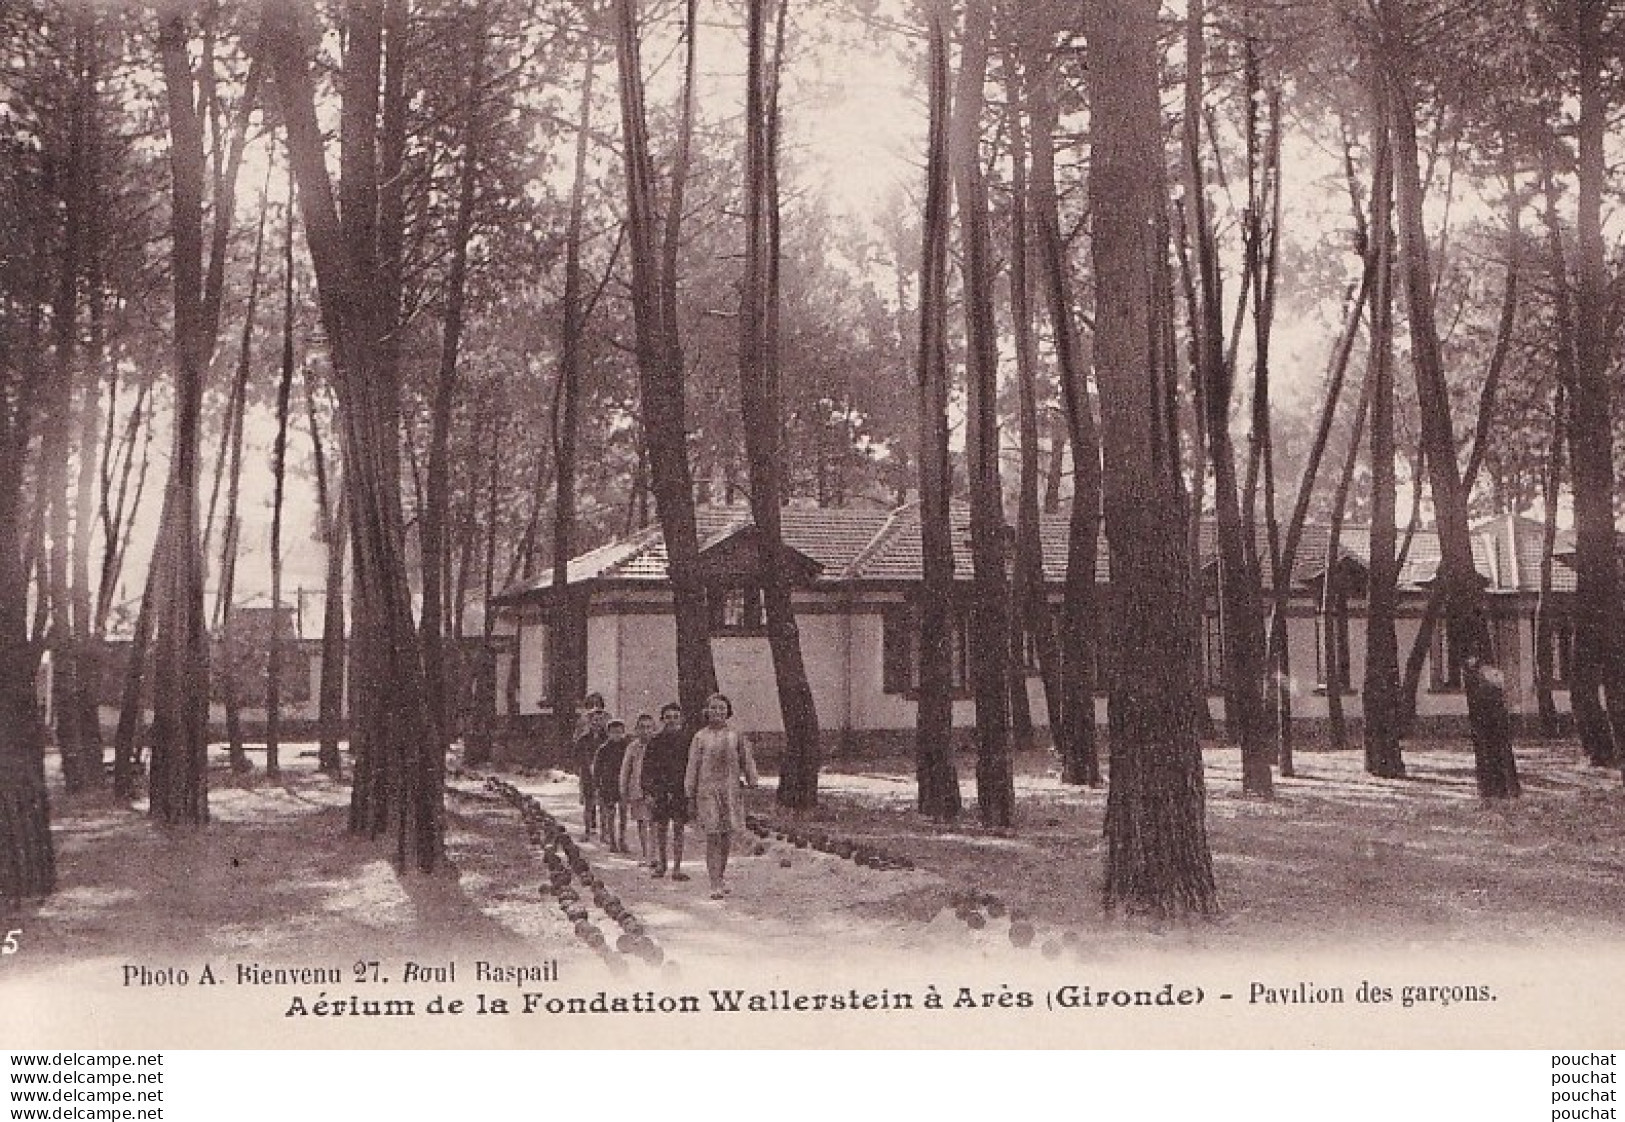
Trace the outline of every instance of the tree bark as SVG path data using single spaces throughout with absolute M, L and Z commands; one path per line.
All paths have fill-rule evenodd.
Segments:
M 94 400 L 94 388 L 87 371 L 83 379 L 79 377 L 80 312 L 92 199 L 90 154 L 96 68 L 91 61 L 97 52 L 95 13 L 89 9 L 73 14 L 72 87 L 68 95 L 66 146 L 55 174 L 62 213 L 61 248 L 52 307 L 53 380 L 42 432 L 37 503 L 47 506 L 50 543 L 46 569 L 51 667 L 51 716 L 66 788 L 69 792 L 95 788 L 102 783 L 99 745 L 94 747 L 96 761 L 87 758 L 87 738 L 81 724 L 79 649 L 73 628 L 70 577 L 70 525 L 72 510 L 69 476 L 75 384 L 82 380 L 88 408 Z
M 1388 92 L 1394 156 L 1400 253 L 1404 269 L 1413 363 L 1441 549 L 1439 577 L 1444 589 L 1447 634 L 1451 647 L 1462 655 L 1479 795 L 1487 799 L 1516 797 L 1521 791 L 1511 743 L 1504 677 L 1496 665 L 1480 580 L 1473 561 L 1465 490 L 1456 460 L 1453 427 L 1435 316 L 1432 268 L 1423 222 L 1421 178 L 1416 140 L 1414 87 L 1402 60 L 1391 56 L 1379 60 Z
M 1581 0 L 1574 6 L 1579 105 L 1577 134 L 1576 273 L 1574 291 L 1574 374 L 1570 394 L 1570 446 L 1576 546 L 1575 657 L 1603 693 L 1604 708 L 1582 727 L 1586 754 L 1595 763 L 1625 765 L 1625 608 L 1620 601 L 1619 555 L 1616 539 L 1614 506 L 1615 492 L 1612 415 L 1614 392 L 1612 302 L 1602 227 L 1602 194 L 1609 178 L 1604 154 L 1609 112 L 1604 85 L 1609 65 L 1604 52 L 1614 48 L 1605 37 L 1604 16 L 1608 6 L 1598 0 Z
M 929 111 L 925 206 L 923 212 L 917 367 L 922 582 L 915 615 L 919 638 L 916 745 L 919 812 L 937 821 L 951 821 L 961 813 L 961 798 L 953 754 L 952 691 L 954 561 L 950 518 L 951 479 L 948 439 L 947 279 L 950 195 L 949 138 L 950 101 L 948 52 L 950 12 L 947 0 L 933 0 L 927 10 L 929 46 Z
M 1384 90 L 1380 82 L 1374 84 L 1374 160 L 1369 259 L 1372 263 L 1372 320 L 1368 371 L 1372 505 L 1365 669 L 1363 683 L 1362 730 L 1365 770 L 1376 777 L 1401 778 L 1406 775 L 1400 736 L 1400 686 L 1396 621 L 1398 605 L 1398 574 L 1394 424 L 1392 254 L 1392 199 L 1393 175 Z
M 32 308 L 16 360 L 0 363 L 0 524 L 0 900 L 12 901 L 48 895 L 55 889 L 55 858 L 45 766 L 46 735 L 34 693 L 40 653 L 30 640 L 28 572 L 24 560 L 24 487 L 28 472 L 29 448 L 38 426 L 37 414 L 47 374 L 40 350 L 40 310 L 44 304 L 44 238 L 40 237 L 26 258 L 34 265 L 27 298 Z M 26 199 L 37 191 L 37 182 L 20 184 L 18 193 Z M 27 172 L 5 168 L 0 175 L 23 177 Z M 40 223 L 43 215 L 30 208 L 29 219 Z
M 744 179 L 746 249 L 740 313 L 739 370 L 752 517 L 758 533 L 764 613 L 786 743 L 777 794 L 777 804 L 799 812 L 815 808 L 820 761 L 819 724 L 806 669 L 792 598 L 792 581 L 783 546 L 780 508 L 785 494 L 782 403 L 779 362 L 779 294 L 778 95 L 786 0 L 778 0 L 775 43 L 769 48 L 768 0 L 751 0 L 747 6 L 746 143 Z
M 1061 699 L 1058 735 L 1062 782 L 1097 787 L 1103 782 L 1096 732 L 1094 651 L 1103 639 L 1095 575 L 1101 520 L 1101 475 L 1098 432 L 1088 390 L 1089 342 L 1078 330 L 1066 242 L 1061 227 L 1054 166 L 1054 138 L 1057 114 L 1053 96 L 1054 69 L 1049 67 L 1030 89 L 1033 123 L 1032 194 L 1040 262 L 1061 383 L 1066 429 L 1072 450 L 1073 488 L 1070 508 L 1067 567 L 1061 614 Z
M 220 651 L 222 664 L 214 670 L 222 687 L 230 764 L 234 772 L 246 772 L 251 768 L 246 754 L 241 718 L 241 698 L 238 672 L 242 652 L 236 629 L 235 602 L 235 575 L 240 543 L 240 489 L 248 381 L 252 366 L 252 351 L 257 313 L 265 234 L 265 195 L 262 191 L 247 305 L 225 425 L 226 432 L 221 451 L 227 462 L 216 466 L 226 477 L 226 503 L 224 515 L 217 610 L 221 638 Z M 210 517 L 205 525 L 204 542 L 209 541 L 214 504 L 211 496 Z
M 1029 266 L 1031 257 L 1026 112 L 1026 65 L 1013 41 L 1004 52 L 1011 162 L 1010 239 L 1010 310 L 1017 361 L 1018 413 L 1020 440 L 1020 468 L 1014 569 L 1012 575 L 1010 676 L 1016 750 L 1030 750 L 1034 745 L 1033 723 L 1027 700 L 1026 636 L 1031 636 L 1044 691 L 1048 726 L 1057 741 L 1064 704 L 1061 687 L 1059 647 L 1047 594 L 1040 529 L 1040 443 L 1037 342 L 1033 314 L 1033 287 Z
M 1343 682 L 1345 671 L 1340 638 L 1346 625 L 1346 611 L 1340 573 L 1341 535 L 1349 496 L 1359 459 L 1359 446 L 1369 414 L 1374 385 L 1370 369 L 1362 385 L 1343 468 L 1331 504 L 1331 514 L 1323 563 L 1320 614 L 1322 625 L 1321 659 L 1328 713 L 1329 729 L 1334 749 L 1346 748 L 1347 732 L 1342 701 Z
M 92 249 L 88 295 L 90 327 L 85 385 L 80 414 L 78 471 L 75 486 L 75 527 L 71 565 L 71 579 L 76 666 L 77 695 L 73 700 L 78 712 L 79 732 L 86 767 L 103 782 L 105 766 L 99 711 L 99 699 L 105 632 L 98 624 L 94 587 L 90 575 L 90 558 L 99 475 L 97 451 L 102 444 L 102 419 L 100 403 L 101 372 L 107 367 L 106 304 L 100 234 L 94 230 L 96 220 L 93 215 Z M 110 404 L 107 417 L 109 427 L 113 418 Z
M 966 326 L 966 458 L 971 504 L 970 526 L 974 592 L 971 618 L 974 636 L 969 642 L 976 715 L 978 811 L 984 828 L 1004 832 L 1014 827 L 1014 797 L 1007 676 L 1009 636 L 1006 527 L 1003 512 L 997 403 L 998 348 L 993 299 L 994 271 L 986 184 L 979 147 L 980 125 L 991 18 L 987 0 L 968 0 L 962 52 L 954 100 L 950 153 L 961 227 L 963 292 Z
M 1185 532 L 1176 407 L 1177 359 L 1171 344 L 1172 296 L 1167 257 L 1168 235 L 1157 78 L 1156 5 L 1152 0 L 1086 4 L 1092 132 L 1091 218 L 1096 285 L 1096 355 L 1104 439 L 1104 506 L 1112 569 L 1112 648 L 1117 655 L 1110 678 L 1111 780 L 1106 817 L 1107 857 L 1104 897 L 1108 907 L 1161 915 L 1214 910 L 1216 891 L 1205 826 L 1203 767 L 1190 704 L 1194 610 Z
M 552 427 L 556 498 L 554 510 L 553 563 L 554 614 L 551 635 L 555 652 L 553 692 L 557 742 L 563 749 L 575 737 L 576 701 L 585 694 L 588 592 L 571 592 L 568 563 L 575 556 L 577 451 L 583 367 L 581 349 L 586 328 L 582 272 L 583 222 L 595 57 L 589 52 L 583 75 L 565 250 L 565 289 L 563 294 L 560 357 Z
M 1545 198 L 1544 215 L 1548 245 L 1548 274 L 1550 278 L 1558 340 L 1555 357 L 1559 386 L 1564 388 L 1565 412 L 1562 418 L 1568 441 L 1573 444 L 1572 426 L 1567 423 L 1573 412 L 1572 389 L 1576 384 L 1579 361 L 1574 294 L 1556 204 L 1557 191 L 1550 157 L 1543 161 L 1542 172 Z M 1579 643 L 1577 615 L 1568 686 L 1571 713 L 1580 745 L 1592 766 L 1605 767 L 1612 762 L 1612 729 L 1602 698 L 1601 683 L 1590 649 Z
M 456 211 L 451 239 L 451 260 L 448 268 L 440 356 L 432 400 L 425 503 L 420 529 L 422 587 L 421 632 L 430 713 L 443 749 L 454 735 L 447 704 L 448 665 L 446 655 L 446 577 L 449 569 L 448 526 L 450 518 L 450 433 L 458 383 L 458 358 L 464 324 L 468 273 L 468 249 L 473 234 L 480 151 L 480 92 L 483 81 L 485 42 L 477 17 L 470 33 L 474 40 L 463 122 Z
M 704 587 L 699 576 L 694 487 L 688 455 L 685 416 L 685 370 L 680 329 L 677 320 L 677 264 L 683 198 L 693 126 L 697 26 L 695 0 L 687 1 L 685 69 L 677 146 L 662 233 L 656 213 L 655 178 L 649 144 L 635 0 L 615 0 L 616 40 L 628 204 L 627 226 L 632 255 L 632 292 L 643 431 L 648 448 L 650 477 L 662 530 L 674 600 L 679 697 L 690 722 L 697 721 L 706 697 L 715 690 L 716 676 L 709 639 L 709 620 Z
M 283 247 L 283 303 L 280 374 L 276 394 L 276 427 L 272 450 L 273 495 L 270 540 L 271 587 L 271 628 L 267 658 L 267 677 L 264 691 L 266 775 L 275 778 L 280 772 L 279 752 L 281 728 L 281 683 L 284 658 L 285 634 L 283 627 L 283 563 L 282 538 L 288 435 L 291 399 L 296 362 L 294 331 L 295 310 L 294 257 L 293 249 L 294 203 L 298 192 L 290 174 L 289 198 Z
M 304 382 L 316 483 L 318 516 L 326 557 L 320 679 L 318 686 L 318 762 L 320 770 L 335 777 L 341 774 L 342 766 L 339 743 L 344 735 L 345 632 L 344 594 L 346 537 L 342 495 L 343 487 L 330 484 L 327 457 L 320 434 L 313 373 L 307 366 Z
M 376 125 L 379 12 L 376 2 L 361 0 L 351 4 L 342 131 L 344 220 L 341 226 L 325 164 L 304 35 L 292 12 L 275 3 L 266 7 L 264 40 L 275 70 L 306 234 L 316 272 L 319 303 L 334 359 L 354 565 L 355 647 L 351 681 L 352 749 L 356 762 L 351 807 L 351 828 L 373 837 L 393 833 L 397 866 L 433 872 L 444 854 L 443 757 L 425 700 L 426 684 L 407 577 L 397 449 L 400 433 L 398 382 L 379 351 L 382 340 L 394 329 L 393 317 L 380 296 L 376 246 L 376 167 L 371 156 Z
M 1186 193 L 1191 209 L 1199 294 L 1194 329 L 1199 375 L 1205 386 L 1206 435 L 1214 485 L 1214 497 L 1219 543 L 1219 581 L 1225 693 L 1226 736 L 1241 746 L 1244 793 L 1266 796 L 1274 793 L 1269 744 L 1264 723 L 1263 690 L 1265 652 L 1258 574 L 1246 536 L 1229 422 L 1234 375 L 1225 347 L 1222 296 L 1216 240 L 1208 210 L 1200 137 L 1203 114 L 1203 72 L 1205 64 L 1202 0 L 1192 0 L 1187 9 L 1187 63 L 1184 134 Z
M 9 417 L 0 472 L 0 902 L 49 895 L 56 887 L 54 846 L 50 828 L 50 808 L 44 768 L 45 737 L 34 693 L 38 656 L 30 644 L 27 628 L 27 589 L 22 559 L 19 512 L 29 426 L 24 409 L 18 409 Z
M 1567 403 L 1565 385 L 1560 381 L 1554 391 L 1552 435 L 1547 447 L 1547 462 L 1543 480 L 1543 496 L 1544 506 L 1538 600 L 1535 613 L 1535 685 L 1541 732 L 1543 736 L 1554 737 L 1560 734 L 1561 726 L 1553 694 L 1554 660 L 1554 634 L 1551 622 L 1555 546 L 1558 527 L 1558 504 L 1563 473 L 1564 452 L 1567 439 Z
M 172 194 L 173 277 L 176 362 L 176 415 L 169 482 L 151 565 L 155 578 L 153 705 L 149 779 L 149 804 L 152 817 L 166 823 L 200 824 L 208 820 L 207 713 L 208 656 L 197 498 L 203 385 L 210 345 L 203 319 L 203 270 L 202 205 L 205 157 L 201 123 L 196 114 L 195 81 L 187 51 L 188 27 L 183 10 L 165 15 L 158 34 L 169 113 Z

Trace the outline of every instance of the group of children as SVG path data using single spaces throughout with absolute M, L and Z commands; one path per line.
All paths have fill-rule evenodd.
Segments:
M 627 827 L 629 820 L 636 826 L 640 859 L 649 863 L 654 878 L 667 876 L 669 843 L 671 880 L 689 881 L 682 869 L 685 824 L 695 819 L 706 836 L 706 861 L 713 900 L 731 893 L 725 877 L 733 834 L 746 830 L 741 784 L 754 788 L 759 779 L 749 740 L 730 726 L 733 707 L 726 695 L 712 694 L 705 707 L 705 726 L 689 736 L 680 704 L 673 702 L 661 708 L 658 732 L 653 715 L 639 714 L 629 735 L 624 721 L 609 717 L 601 695 L 593 693 L 583 703 L 584 728 L 573 744 L 587 839 L 597 834 L 612 852 L 629 853 Z

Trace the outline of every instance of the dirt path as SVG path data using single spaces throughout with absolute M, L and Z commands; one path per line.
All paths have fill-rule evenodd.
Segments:
M 726 901 L 707 896 L 703 835 L 687 832 L 686 884 L 651 877 L 642 862 L 584 841 L 582 854 L 673 960 L 686 966 L 759 961 L 919 960 L 943 955 L 1010 958 L 1008 914 L 994 914 L 975 931 L 945 909 L 957 892 L 993 893 L 1037 924 L 1038 939 L 1065 934 L 1091 962 L 1161 949 L 1491 943 L 1540 946 L 1555 938 L 1617 940 L 1625 920 L 1625 795 L 1615 774 L 1577 766 L 1564 748 L 1522 747 L 1527 797 L 1507 807 L 1484 807 L 1473 796 L 1469 756 L 1450 747 L 1412 750 L 1410 781 L 1375 780 L 1361 773 L 1357 753 L 1308 755 L 1269 803 L 1239 797 L 1231 752 L 1209 751 L 1209 825 L 1225 910 L 1219 922 L 1161 928 L 1106 918 L 1097 898 L 1104 792 L 1065 788 L 1043 770 L 1018 777 L 1021 829 L 1014 839 L 934 826 L 912 815 L 912 785 L 890 768 L 827 774 L 817 827 L 915 859 L 921 871 L 876 870 L 776 839 L 736 846 Z M 316 772 L 311 754 L 295 750 L 281 783 L 214 770 L 210 825 L 203 831 L 157 829 L 139 810 L 60 797 L 55 808 L 61 890 L 25 912 L 29 952 L 6 966 L 16 973 L 101 960 L 166 961 L 218 956 L 264 963 L 490 952 L 596 963 L 543 885 L 541 849 L 527 843 L 517 811 L 474 777 L 453 780 L 448 797 L 449 872 L 434 878 L 396 875 L 384 847 L 346 834 L 348 790 Z M 580 838 L 582 821 L 573 777 L 552 773 L 509 777 Z M 596 907 L 591 916 L 614 944 L 616 925 Z M 771 816 L 771 794 L 754 792 L 754 808 Z
M 454 780 L 448 795 L 449 872 L 433 878 L 396 875 L 383 847 L 345 833 L 349 791 L 315 772 L 310 758 L 298 754 L 278 784 L 214 771 L 210 824 L 203 832 L 155 828 L 141 812 L 100 801 L 59 799 L 55 809 L 61 890 L 26 912 L 29 953 L 18 960 L 18 973 L 76 968 L 106 959 L 157 964 L 218 958 L 268 965 L 340 958 L 429 958 L 447 953 L 557 957 L 574 965 L 595 962 L 553 900 L 537 890 L 547 880 L 540 849 L 526 843 L 518 813 L 475 779 Z M 750 837 L 730 862 L 731 897 L 711 901 L 706 884 L 703 835 L 688 831 L 684 883 L 654 878 L 636 858 L 611 853 L 596 841 L 581 844 L 594 869 L 676 963 L 724 963 L 746 959 L 810 959 L 857 947 L 878 956 L 919 954 L 934 941 L 930 926 L 888 914 L 879 906 L 905 895 L 935 892 L 943 882 L 929 873 L 868 870 L 834 857 Z M 518 776 L 518 786 L 581 837 L 581 816 L 573 777 Z M 618 930 L 600 910 L 591 915 L 612 941 Z
M 136 807 L 59 796 L 54 808 L 61 890 L 0 924 L 22 930 L 22 951 L 0 962 L 0 1040 L 148 1043 L 151 1022 L 174 1025 L 178 1040 L 316 1047 L 367 1044 L 373 1027 L 293 1019 L 290 1002 L 357 993 L 426 999 L 443 991 L 473 1001 L 480 963 L 557 964 L 552 994 L 709 992 L 710 986 L 901 987 L 980 985 L 995 998 L 1021 985 L 1191 983 L 1248 993 L 1260 978 L 1289 987 L 1299 982 L 1490 983 L 1509 999 L 1492 1014 L 1436 1009 L 1436 1039 L 1516 1042 L 1537 1022 L 1567 1026 L 1591 994 L 1625 992 L 1625 799 L 1616 773 L 1585 769 L 1565 746 L 1520 746 L 1527 796 L 1511 806 L 1484 806 L 1473 796 L 1469 755 L 1452 745 L 1409 750 L 1410 781 L 1375 780 L 1362 774 L 1357 753 L 1310 755 L 1269 803 L 1241 797 L 1234 752 L 1208 751 L 1209 829 L 1224 910 L 1216 919 L 1164 924 L 1103 914 L 1098 894 L 1104 792 L 1063 788 L 1042 759 L 1026 760 L 1018 777 L 1019 833 L 990 837 L 969 821 L 950 829 L 917 818 L 907 773 L 878 762 L 824 776 L 818 815 L 795 826 L 869 844 L 916 863 L 917 870 L 879 870 L 778 840 L 742 847 L 730 867 L 733 895 L 714 902 L 706 890 L 703 837 L 689 832 L 685 884 L 651 876 L 642 861 L 582 842 L 581 855 L 664 951 L 658 966 L 610 950 L 616 969 L 585 945 L 546 884 L 548 871 L 515 806 L 476 776 L 454 779 L 447 798 L 448 869 L 437 877 L 397 875 L 385 847 L 347 834 L 348 789 L 315 772 L 313 755 L 294 749 L 282 780 L 233 777 L 221 756 L 212 775 L 212 822 L 203 830 L 161 830 Z M 558 1040 L 552 1020 L 415 1017 L 391 1027 L 390 1042 L 413 1046 L 544 1044 Z M 218 971 L 328 968 L 341 984 L 174 987 L 128 980 L 128 970 L 188 969 L 195 977 L 206 963 Z M 1369 1043 L 1375 1030 L 1415 1044 L 1418 1021 L 1343 1021 L 1332 1010 L 1298 1025 L 1316 1040 Z M 506 777 L 580 838 L 581 821 L 573 778 L 532 774 Z M 1211 1043 L 1230 1040 L 1223 1008 L 1178 1025 L 1179 1039 Z M 616 1046 L 622 1021 L 571 1021 L 569 1042 Z M 910 1042 L 960 1043 L 952 1019 L 912 1022 Z M 404 985 L 406 965 L 456 968 L 452 987 Z M 745 1021 L 707 1022 L 708 1042 L 756 1043 Z M 802 1043 L 838 1044 L 817 1019 L 789 1025 Z M 589 917 L 613 946 L 620 929 L 595 905 Z M 766 790 L 754 793 L 755 809 L 781 824 Z M 1164 1022 L 1145 1021 L 1146 1041 L 1169 1043 Z M 970 892 L 981 898 L 976 912 L 947 906 Z M 371 962 L 388 985 L 356 984 Z M 656 1042 L 682 1043 L 658 1024 Z

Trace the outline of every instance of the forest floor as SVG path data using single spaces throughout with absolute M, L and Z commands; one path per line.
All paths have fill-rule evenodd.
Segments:
M 994 836 L 976 827 L 972 784 L 966 780 L 967 816 L 954 828 L 915 815 L 912 767 L 907 761 L 833 761 L 822 777 L 820 810 L 796 822 L 776 812 L 768 775 L 751 806 L 768 824 L 860 843 L 913 863 L 913 870 L 877 870 L 773 836 L 735 846 L 727 900 L 708 898 L 702 836 L 688 832 L 684 883 L 654 878 L 642 861 L 584 841 L 581 854 L 672 960 L 684 962 L 751 957 L 798 962 L 857 952 L 873 957 L 1068 955 L 1096 963 L 1153 949 L 1214 951 L 1447 948 L 1456 945 L 1527 947 L 1625 938 L 1625 791 L 1618 772 L 1588 768 L 1568 743 L 1519 745 L 1524 798 L 1497 806 L 1478 800 L 1467 746 L 1448 742 L 1408 746 L 1406 781 L 1365 776 L 1358 751 L 1299 753 L 1297 778 L 1278 780 L 1275 799 L 1243 798 L 1236 751 L 1207 749 L 1208 822 L 1222 909 L 1211 919 L 1164 924 L 1110 917 L 1101 905 L 1105 791 L 1063 787 L 1048 753 L 1021 757 L 1017 772 L 1018 822 L 1014 837 Z M 60 889 L 21 916 L 29 947 L 11 969 L 39 969 L 97 957 L 181 959 L 213 954 L 263 962 L 307 959 L 315 948 L 366 947 L 369 957 L 467 952 L 513 957 L 542 946 L 562 958 L 592 959 L 544 885 L 547 872 L 514 807 L 472 774 L 452 779 L 447 800 L 450 865 L 444 876 L 398 876 L 383 846 L 346 834 L 348 789 L 317 773 L 309 746 L 292 746 L 281 779 L 233 775 L 218 752 L 210 797 L 212 821 L 204 831 L 156 829 L 136 807 L 58 795 L 54 808 Z M 548 771 L 504 776 L 581 837 L 573 777 Z M 1031 951 L 1012 947 L 1011 912 L 1034 929 Z M 618 929 L 601 912 L 592 912 L 613 945 Z M 954 903 L 980 896 L 976 918 Z

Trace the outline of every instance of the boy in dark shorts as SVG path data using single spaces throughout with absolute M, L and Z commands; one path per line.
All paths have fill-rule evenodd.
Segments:
M 627 747 L 626 727 L 623 720 L 616 719 L 606 722 L 607 739 L 597 750 L 592 764 L 593 784 L 598 802 L 598 815 L 601 837 L 611 852 L 625 852 L 626 811 L 620 788 L 620 774 Z
M 584 840 L 591 840 L 597 827 L 597 799 L 593 781 L 593 761 L 599 748 L 607 738 L 607 715 L 600 697 L 595 708 L 590 702 L 598 695 L 589 695 L 586 711 L 587 728 L 575 739 L 572 750 L 573 760 L 580 787 L 580 796 L 584 819 Z
M 678 703 L 668 703 L 660 712 L 661 729 L 648 743 L 643 762 L 643 787 L 651 802 L 651 812 L 657 849 L 652 875 L 657 878 L 667 875 L 668 827 L 671 840 L 671 880 L 686 881 L 690 878 L 681 871 L 684 848 L 684 829 L 688 818 L 685 785 L 689 738 L 683 726 L 683 711 Z

